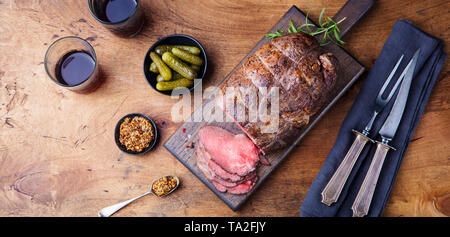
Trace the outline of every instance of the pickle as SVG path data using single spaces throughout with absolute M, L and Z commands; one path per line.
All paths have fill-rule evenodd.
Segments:
M 166 45 L 160 45 L 155 48 L 155 52 L 159 55 L 162 56 L 162 54 L 166 52 L 170 52 L 172 48 L 172 46 Z
M 180 74 L 176 72 L 173 72 L 172 76 L 172 80 L 177 80 L 185 78 Z M 158 74 L 157 79 L 158 82 L 165 81 L 160 74 Z
M 150 55 L 151 58 L 156 65 L 157 68 L 160 74 L 164 79 L 164 80 L 168 81 L 172 79 L 172 72 L 169 67 L 165 64 L 159 55 L 154 52 L 151 52 Z
M 165 81 L 163 77 L 159 74 L 158 74 L 156 79 L 157 81 L 158 82 Z
M 192 80 L 196 78 L 197 74 L 194 70 L 177 58 L 170 52 L 165 52 L 162 56 L 162 60 L 171 68 L 175 71 L 182 75 L 184 77 L 188 79 Z
M 173 75 L 173 79 L 171 80 L 176 80 L 184 78 L 182 75 L 176 72 L 174 72 Z
M 189 66 L 194 70 L 194 71 L 199 72 L 201 68 L 201 66 L 192 64 L 192 65 Z
M 173 48 L 177 48 L 188 52 L 195 55 L 199 55 L 201 51 L 198 47 L 192 46 L 179 45 L 175 45 L 171 47 Z
M 150 71 L 154 73 L 159 73 L 158 69 L 157 68 L 155 63 L 153 61 L 150 66 Z
M 176 48 L 172 48 L 171 52 L 176 56 L 182 60 L 191 64 L 200 66 L 203 65 L 203 59 L 198 56 L 192 54 L 186 51 Z
M 156 86 L 156 89 L 160 91 L 169 91 L 174 89 L 178 87 L 185 87 L 187 88 L 193 86 L 193 81 L 185 78 L 181 78 L 183 79 L 180 79 L 172 81 L 166 81 L 158 82 Z

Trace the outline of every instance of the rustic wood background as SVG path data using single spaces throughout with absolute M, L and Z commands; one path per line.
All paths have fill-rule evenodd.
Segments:
M 147 23 L 143 32 L 133 39 L 122 39 L 113 35 L 91 17 L 85 1 L 0 0 L 0 216 L 96 216 L 99 209 L 146 192 L 153 179 L 166 174 L 175 174 L 181 178 L 182 184 L 178 191 L 165 198 L 149 196 L 139 200 L 117 213 L 116 216 L 298 216 L 300 204 L 332 145 L 342 122 L 365 79 L 365 74 L 323 118 L 242 207 L 236 212 L 232 211 L 161 145 L 180 125 L 171 121 L 169 108 L 175 101 L 152 90 L 145 80 L 142 70 L 143 59 L 148 48 L 159 38 L 170 34 L 181 33 L 193 36 L 205 46 L 209 60 L 209 74 L 204 86 L 214 85 L 223 79 L 293 4 L 317 19 L 322 8 L 326 7 L 326 13 L 332 17 L 346 1 L 267 0 L 261 1 L 212 0 L 166 1 L 162 0 L 142 1 L 147 17 Z M 385 212 L 384 216 L 450 216 L 450 97 L 449 64 L 446 62 L 406 154 Z M 450 2 L 445 0 L 422 1 L 379 0 L 372 9 L 344 38 L 347 50 L 370 70 L 396 20 L 406 18 L 422 29 L 444 40 L 447 50 L 450 39 Z M 61 88 L 47 78 L 43 65 L 43 57 L 48 46 L 58 37 L 74 35 L 87 39 L 94 47 L 106 81 L 97 91 L 88 95 L 80 95 Z M 124 115 L 133 112 L 145 113 L 155 119 L 162 137 L 156 149 L 141 157 L 127 156 L 115 146 L 113 132 L 116 122 Z

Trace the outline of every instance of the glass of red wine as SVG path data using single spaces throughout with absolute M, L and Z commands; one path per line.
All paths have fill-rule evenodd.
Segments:
M 78 37 L 70 36 L 61 38 L 52 43 L 45 54 L 44 65 L 48 76 L 57 84 L 75 92 L 82 93 L 88 93 L 93 91 L 99 87 L 102 81 L 102 80 L 99 74 L 99 68 L 96 55 L 94 49 L 87 41 Z
M 139 33 L 142 29 L 144 25 L 145 20 L 145 16 L 143 11 L 139 0 L 87 0 L 89 9 L 93 17 L 98 21 L 103 24 L 106 28 L 110 30 L 115 34 L 121 37 L 133 37 Z

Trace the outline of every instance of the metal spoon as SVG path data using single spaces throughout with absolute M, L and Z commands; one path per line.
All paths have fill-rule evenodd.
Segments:
M 179 181 L 178 177 L 177 177 L 173 175 L 168 175 L 159 178 L 153 181 L 149 192 L 145 193 L 144 194 L 137 197 L 120 203 L 110 206 L 104 208 L 99 211 L 98 214 L 99 217 L 109 217 L 122 208 L 126 206 L 132 202 L 136 200 L 149 194 L 155 194 L 155 196 L 161 197 L 166 196 L 173 192 L 174 190 L 178 188 L 180 182 Z M 153 191 L 153 184 L 160 179 L 165 177 L 173 177 L 177 182 L 176 186 L 169 192 L 160 196 L 156 195 Z

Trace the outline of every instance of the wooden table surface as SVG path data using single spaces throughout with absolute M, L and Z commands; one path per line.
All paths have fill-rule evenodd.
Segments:
M 180 189 L 164 199 L 150 196 L 139 200 L 117 213 L 116 216 L 298 216 L 300 206 L 308 189 L 323 163 L 336 138 L 340 125 L 350 108 L 365 78 L 367 73 L 349 90 L 237 212 L 231 210 L 161 145 L 180 125 L 171 120 L 170 107 L 178 101 L 153 91 L 145 80 L 142 69 L 143 59 L 148 49 L 157 39 L 170 34 L 181 33 L 193 36 L 203 44 L 208 54 L 209 71 L 203 87 L 214 85 L 224 78 L 261 38 L 294 3 L 316 20 L 324 6 L 328 15 L 334 15 L 346 1 L 267 0 L 261 1 L 211 0 L 167 1 L 162 0 L 142 1 L 147 17 L 145 28 L 137 37 L 130 39 L 116 38 L 90 15 L 85 1 L 0 0 L 0 216 L 96 216 L 99 209 L 136 196 L 147 191 L 152 180 L 165 174 L 175 174 L 183 180 Z M 450 216 L 450 95 L 449 64 L 446 63 L 440 75 L 402 164 L 383 216 Z M 396 20 L 406 18 L 425 31 L 444 40 L 447 50 L 450 39 L 450 2 L 445 0 L 422 1 L 379 0 L 371 10 L 344 38 L 347 50 L 370 70 Z M 85 38 L 93 45 L 106 80 L 97 91 L 87 95 L 76 94 L 58 86 L 47 78 L 43 64 L 43 57 L 48 46 L 58 38 L 73 35 Z M 125 155 L 114 144 L 113 131 L 117 122 L 124 114 L 139 112 L 154 118 L 162 136 L 155 150 L 139 157 Z

